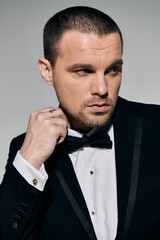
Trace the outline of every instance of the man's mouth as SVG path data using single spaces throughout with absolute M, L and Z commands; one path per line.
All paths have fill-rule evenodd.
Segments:
M 95 104 L 91 104 L 87 106 L 92 112 L 102 113 L 107 111 L 109 107 L 109 104 L 103 103 L 93 103 Z

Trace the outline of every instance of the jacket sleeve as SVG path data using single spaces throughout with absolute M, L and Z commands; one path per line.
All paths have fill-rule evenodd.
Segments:
M 27 182 L 19 173 L 15 168 L 12 163 L 17 152 L 20 144 L 15 138 L 11 143 L 10 147 L 10 151 L 8 161 L 6 167 L 6 171 L 2 183 L 0 187 L 0 239 L 4 240 L 8 240 L 12 239 L 17 240 L 24 240 L 22 239 L 33 240 L 38 239 L 39 228 L 40 224 L 40 219 L 42 219 L 43 206 L 45 206 L 45 199 L 47 191 L 47 185 L 44 191 L 40 191 L 36 189 L 29 184 Z

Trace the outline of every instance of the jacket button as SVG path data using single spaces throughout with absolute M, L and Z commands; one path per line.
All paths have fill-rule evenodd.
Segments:
M 17 229 L 18 227 L 18 223 L 16 222 L 14 222 L 12 226 L 14 228 L 12 229 Z

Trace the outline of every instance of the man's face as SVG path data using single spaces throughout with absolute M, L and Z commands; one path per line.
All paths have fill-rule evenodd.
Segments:
M 81 33 L 77 31 L 68 31 L 63 36 L 60 45 L 60 53 L 58 57 L 54 68 L 53 69 L 53 85 L 56 91 L 61 107 L 68 114 L 72 128 L 81 132 L 86 132 L 96 126 L 102 126 L 106 124 L 112 115 L 116 102 L 121 81 L 122 56 L 121 41 L 118 33 L 112 33 L 102 37 L 92 34 Z

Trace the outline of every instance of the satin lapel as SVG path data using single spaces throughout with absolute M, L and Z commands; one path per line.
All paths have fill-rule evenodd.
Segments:
M 117 179 L 117 187 L 118 209 L 118 220 L 117 239 L 121 234 L 123 230 L 127 207 L 129 195 L 130 188 L 131 174 L 132 166 L 133 150 L 135 138 L 135 131 L 136 127 L 137 115 L 134 111 L 132 108 L 132 110 L 127 107 L 127 103 L 125 100 L 124 105 L 122 101 L 118 102 L 114 117 L 113 126 L 114 124 L 115 146 L 116 167 Z
M 90 237 L 91 240 L 97 240 L 93 227 L 85 201 L 79 184 L 76 176 L 70 159 L 67 153 L 63 148 L 63 144 L 57 148 L 57 149 L 54 156 L 51 158 L 55 159 L 57 159 L 56 163 L 54 167 L 54 171 L 59 181 L 62 188 L 63 188 L 64 192 L 65 193 L 80 221 L 84 227 L 86 231 Z

